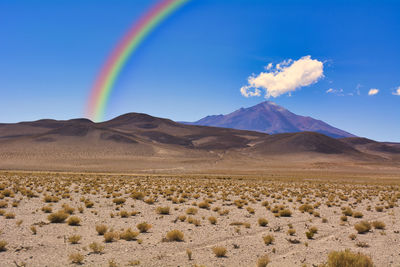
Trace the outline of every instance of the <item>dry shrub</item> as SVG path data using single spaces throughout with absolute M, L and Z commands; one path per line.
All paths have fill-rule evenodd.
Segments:
M 62 210 L 61 210 L 54 213 L 52 213 L 47 217 L 50 222 L 53 223 L 63 223 L 68 217 L 70 215 Z
M 296 230 L 294 229 L 288 229 L 288 232 L 287 233 L 291 236 L 293 236 L 296 232 Z
M 69 257 L 70 261 L 75 264 L 82 264 L 84 260 L 84 256 L 81 254 L 77 252 L 70 254 Z
M 383 211 L 383 207 L 381 206 L 376 206 L 375 209 L 377 212 L 382 212 Z
M 357 238 L 356 234 L 352 233 L 354 234 L 350 234 L 349 237 L 351 240 L 355 240 Z
M 7 212 L 9 213 L 5 213 L 5 215 L 4 215 L 6 219 L 14 219 L 15 217 L 15 213 L 11 212 Z
M 193 215 L 197 214 L 198 210 L 197 208 L 191 207 L 187 209 L 186 212 L 188 215 Z
M 135 216 L 139 214 L 141 212 L 135 211 L 134 211 L 130 212 L 131 217 L 132 216 Z
M 164 207 L 157 207 L 156 211 L 158 214 L 167 215 L 170 213 L 170 207 L 166 206 Z
M 250 207 L 247 207 L 246 210 L 251 214 L 255 214 L 255 212 L 254 208 Z
M 269 245 L 273 243 L 275 239 L 272 235 L 266 235 L 268 236 L 263 236 L 264 243 L 267 245 Z
M 33 235 L 36 235 L 37 233 L 37 229 L 35 225 L 31 225 L 30 228 L 31 231 Z
M 98 235 L 103 235 L 107 232 L 108 228 L 106 225 L 102 224 L 100 225 L 96 225 L 96 227 L 95 228 L 98 233 Z
M 46 213 L 51 213 L 52 211 L 52 207 L 50 206 L 44 206 L 44 208 L 43 206 L 41 210 Z
M 208 202 L 204 201 L 203 201 L 199 203 L 198 206 L 200 208 L 205 209 L 209 209 L 210 205 Z
M 110 243 L 115 241 L 119 238 L 119 234 L 116 232 L 106 232 L 104 235 L 104 240 L 106 243 Z
M 68 240 L 71 244 L 78 244 L 81 239 L 81 236 L 79 235 L 73 235 L 69 237 Z
M 120 238 L 123 239 L 127 241 L 131 241 L 136 239 L 136 238 L 139 234 L 139 232 L 134 231 L 129 228 L 120 234 Z
M 307 238 L 310 239 L 312 239 L 314 235 L 314 232 L 308 231 L 305 233 Z
M 72 214 L 73 214 L 75 210 L 74 208 L 69 206 L 70 205 L 65 204 L 62 206 L 64 211 L 65 212 L 71 215 Z
M 0 201 L 0 208 L 6 208 L 8 205 L 9 204 L 5 201 Z
M 356 229 L 359 234 L 363 234 L 370 231 L 371 229 L 371 224 L 369 222 L 365 221 L 361 221 L 360 223 L 355 224 L 354 228 Z
M 125 203 L 126 199 L 124 198 L 115 198 L 114 200 L 113 198 L 113 203 L 117 205 L 120 205 Z
M 216 224 L 217 220 L 215 217 L 212 216 L 208 218 L 209 222 L 214 225 Z
M 94 202 L 90 201 L 91 200 L 86 200 L 85 203 L 85 207 L 88 208 L 92 208 L 94 206 Z
M 166 240 L 170 242 L 173 241 L 183 241 L 184 237 L 184 235 L 181 231 L 177 230 L 173 230 L 169 231 L 166 235 Z
M 345 207 L 347 208 L 344 208 L 342 213 L 344 214 L 342 215 L 348 216 L 352 216 L 353 214 L 353 212 L 351 208 L 349 207 Z
M 365 248 L 369 247 L 369 244 L 368 243 L 359 241 L 359 242 L 356 243 L 357 248 L 358 247 Z
M 375 229 L 385 229 L 386 226 L 384 222 L 380 221 L 374 221 L 372 224 Z
M 155 203 L 155 200 L 152 198 L 148 198 L 144 200 L 145 203 L 151 205 Z
M 13 196 L 13 192 L 9 189 L 6 189 L 2 192 L 2 196 L 7 197 L 12 197 Z
M 346 251 L 334 251 L 328 254 L 328 262 L 324 265 L 327 267 L 372 267 L 374 266 L 372 260 L 367 256 L 361 253 L 354 253 L 349 250 L 344 250 Z
M 279 216 L 282 217 L 291 217 L 292 213 L 290 210 L 286 209 L 279 211 Z
M 138 260 L 132 260 L 128 262 L 128 266 L 136 266 L 140 265 L 140 261 Z
M 101 254 L 103 252 L 104 248 L 104 246 L 96 242 L 92 242 L 89 246 L 89 247 L 92 251 L 93 253 L 97 254 Z
M 265 256 L 260 257 L 257 262 L 257 267 L 265 267 L 270 263 L 270 259 L 269 259 L 268 255 L 263 255 Z
M 259 218 L 258 220 L 258 224 L 263 227 L 266 227 L 268 223 L 268 220 L 264 218 Z
M 120 211 L 119 215 L 120 215 L 121 218 L 125 218 L 129 217 L 129 213 L 126 211 Z
M 293 244 L 297 244 L 301 243 L 300 240 L 296 239 L 292 238 L 294 239 L 289 238 L 285 239 L 290 243 Z
M 44 198 L 44 202 L 49 203 L 53 202 L 57 202 L 60 200 L 55 196 L 46 195 Z
M 228 225 L 233 226 L 240 226 L 244 225 L 244 223 L 239 221 L 236 221 L 232 222 Z
M 190 249 L 186 249 L 186 253 L 188 257 L 189 262 L 191 259 L 192 261 L 192 251 Z
M 108 262 L 108 266 L 111 267 L 118 267 L 118 265 L 115 261 L 114 259 L 110 259 Z
M 68 225 L 75 226 L 79 226 L 81 221 L 82 220 L 78 217 L 76 216 L 72 216 L 68 218 L 67 223 Z
M 6 251 L 6 247 L 8 243 L 6 241 L 2 240 L 0 240 L 0 251 Z
M 200 226 L 201 225 L 201 221 L 198 219 L 194 218 L 190 216 L 189 216 L 187 220 L 188 223 L 193 224 L 196 226 Z
M 143 223 L 139 223 L 137 226 L 138 230 L 142 233 L 144 233 L 148 232 L 149 229 L 151 229 L 152 225 L 151 225 L 146 222 L 141 222 Z
M 133 191 L 130 196 L 134 199 L 139 200 L 143 199 L 144 197 L 144 193 L 136 191 Z
M 314 208 L 309 204 L 304 204 L 300 206 L 299 209 L 301 212 L 307 212 L 312 213 Z
M 218 213 L 220 216 L 224 216 L 229 214 L 230 210 L 229 209 L 226 209 L 218 211 Z
M 213 247 L 212 250 L 216 257 L 225 257 L 227 252 L 227 249 L 225 247 L 221 246 L 216 246 L 218 247 Z

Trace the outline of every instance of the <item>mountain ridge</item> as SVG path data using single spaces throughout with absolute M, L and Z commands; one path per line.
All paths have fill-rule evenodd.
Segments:
M 226 115 L 210 115 L 194 122 L 183 122 L 186 124 L 208 126 L 220 127 L 244 130 L 248 130 L 268 133 L 270 134 L 307 131 L 318 132 L 335 138 L 354 137 L 357 136 L 332 126 L 320 120 L 318 120 L 308 116 L 303 116 L 295 114 L 271 101 L 265 101 L 251 107 L 238 109 Z
M 289 167 L 298 166 L 332 166 L 332 164 L 352 166 L 362 166 L 367 162 L 379 162 L 379 164 L 387 164 L 391 168 L 400 162 L 400 143 L 382 143 L 358 137 L 336 139 L 317 132 L 305 132 L 270 134 L 260 132 L 207 126 L 189 125 L 140 113 L 128 113 L 104 122 L 96 123 L 86 119 L 76 119 L 59 121 L 50 119 L 10 124 L 0 124 L 0 169 L 51 170 L 66 170 L 127 171 L 154 170 L 158 169 L 165 170 L 199 171 L 212 170 L 251 170 L 255 169 L 262 170 L 272 165 Z M 328 165 L 320 165 L 324 161 Z

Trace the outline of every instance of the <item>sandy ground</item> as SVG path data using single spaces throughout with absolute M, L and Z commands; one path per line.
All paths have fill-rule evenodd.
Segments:
M 400 198 L 399 180 L 392 176 L 390 180 L 369 179 L 365 180 L 354 179 L 351 183 L 336 179 L 325 179 L 289 177 L 284 178 L 194 176 L 186 175 L 182 177 L 56 173 L 1 172 L 0 177 L 0 194 L 3 213 L 0 217 L 0 240 L 8 243 L 5 251 L 0 252 L 1 266 L 72 266 L 69 255 L 78 251 L 83 257 L 82 265 L 90 266 L 126 266 L 130 265 L 149 266 L 257 266 L 257 259 L 266 254 L 272 262 L 267 266 L 314 266 L 325 262 L 330 251 L 349 249 L 355 252 L 361 252 L 371 257 L 376 266 L 400 266 L 400 210 L 398 206 Z M 95 225 L 104 224 L 119 234 L 129 228 L 138 232 L 136 225 L 142 222 L 148 222 L 153 227 L 146 233 L 140 233 L 133 242 L 117 238 L 114 242 L 106 243 L 103 237 L 96 232 Z M 80 226 L 71 226 L 66 223 L 49 223 L 48 214 L 41 210 L 43 206 L 51 206 L 53 212 L 63 209 L 63 203 L 75 209 L 72 215 L 81 218 Z M 364 220 L 371 222 L 380 221 L 386 225 L 384 229 L 372 229 L 364 234 L 358 234 L 353 225 Z M 182 242 L 164 242 L 167 232 L 174 229 L 180 230 L 185 236 Z M 363 218 L 348 216 L 346 222 L 341 221 L 343 207 L 350 207 L 353 212 L 361 211 Z M 292 211 L 290 217 L 276 217 L 273 211 L 276 206 Z M 223 245 L 227 250 L 226 257 L 215 257 L 212 248 Z M 94 241 L 104 246 L 104 251 L 100 254 L 93 253 L 89 246 Z M 74 234 L 82 236 L 78 244 L 70 244 L 67 239 Z M 314 207 L 311 213 L 299 211 L 299 207 L 307 203 Z M 309 240 L 305 234 L 314 225 L 319 231 Z M 136 215 L 125 218 L 120 217 L 120 211 L 137 211 Z M 168 215 L 157 214 L 157 207 L 171 207 Z M 59 200 L 53 203 L 45 203 L 45 195 L 57 196 Z M 269 235 L 274 237 L 272 244 L 266 245 L 262 238 Z M 267 218 L 268 224 L 264 227 L 258 224 L 258 218 Z M 197 213 L 193 215 L 186 214 L 187 208 L 197 208 Z M 288 235 L 289 223 L 296 232 L 293 236 Z M 119 206 L 112 200 L 122 198 L 126 201 Z M 218 220 L 214 226 L 207 219 L 212 216 Z M 188 221 L 190 217 L 198 220 L 198 227 Z M 201 202 L 209 203 L 209 208 L 199 208 Z M 192 260 L 188 259 L 186 249 L 192 250 Z M 95 204 L 90 208 L 84 207 L 89 200 Z M 7 219 L 6 215 L 14 212 L 15 218 Z M 32 234 L 32 224 L 36 226 L 37 234 Z M 139 192 L 143 194 L 143 199 L 135 199 Z M 185 221 L 179 221 L 178 216 L 186 216 Z M 376 210 L 376 206 L 383 207 L 382 213 Z M 145 203 L 149 199 L 154 199 L 154 204 Z M 228 214 L 222 214 L 222 210 L 229 210 Z M 354 241 L 350 237 L 351 233 L 355 235 Z M 300 243 L 291 244 L 290 239 Z

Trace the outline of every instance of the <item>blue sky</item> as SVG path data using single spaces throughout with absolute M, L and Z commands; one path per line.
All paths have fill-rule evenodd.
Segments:
M 246 98 L 240 92 L 250 75 L 266 72 L 265 67 L 270 63 L 276 64 L 288 59 L 297 60 L 308 55 L 313 59 L 323 63 L 323 76 L 313 83 L 288 94 L 283 94 L 269 99 L 300 115 L 310 116 L 357 135 L 383 141 L 400 141 L 400 96 L 393 94 L 400 85 L 400 1 L 310 1 L 192 0 L 166 20 L 143 42 L 124 68 L 113 90 L 107 110 L 106 119 L 128 112 L 142 112 L 181 121 L 193 121 L 212 114 L 225 114 L 242 107 L 248 107 L 265 100 L 264 95 Z M 153 5 L 156 1 L 134 0 L 115 0 L 111 1 L 95 0 L 1 0 L 0 8 L 0 122 L 14 122 L 46 118 L 65 119 L 83 117 L 88 95 L 94 80 L 108 54 L 134 21 Z M 376 95 L 368 96 L 370 88 L 380 89 Z

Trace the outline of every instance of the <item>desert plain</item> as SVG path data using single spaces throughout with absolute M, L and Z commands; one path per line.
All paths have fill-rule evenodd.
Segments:
M 369 257 L 376 266 L 397 266 L 400 262 L 400 187 L 397 172 L 339 172 L 305 171 L 271 173 L 262 175 L 172 174 L 123 174 L 52 172 L 3 171 L 0 174 L 0 250 L 1 266 L 72 266 L 76 265 L 93 266 L 264 266 L 268 261 L 268 266 L 321 266 L 327 261 L 329 252 L 349 250 L 356 253 L 360 252 Z

